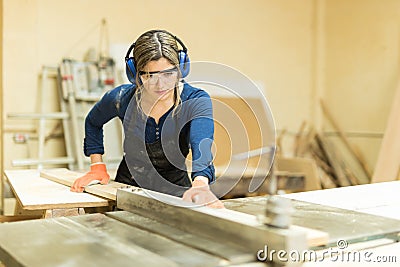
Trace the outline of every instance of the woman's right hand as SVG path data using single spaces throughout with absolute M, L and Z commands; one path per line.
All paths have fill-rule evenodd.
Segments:
M 73 192 L 83 192 L 86 186 L 91 182 L 95 180 L 99 180 L 101 184 L 108 184 L 110 177 L 108 173 L 107 172 L 106 165 L 103 163 L 97 163 L 91 165 L 91 169 L 88 173 L 81 177 L 75 180 L 70 190 Z
M 209 184 L 204 181 L 196 177 L 192 184 L 191 188 L 184 192 L 182 199 L 185 201 L 200 205 L 201 206 L 207 206 L 207 207 L 219 209 L 224 208 L 224 204 L 218 199 L 210 189 Z

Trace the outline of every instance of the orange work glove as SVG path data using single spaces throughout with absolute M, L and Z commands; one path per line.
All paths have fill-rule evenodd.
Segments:
M 195 179 L 192 184 L 192 187 L 185 192 L 182 197 L 184 201 L 190 202 L 201 205 L 206 205 L 207 207 L 214 208 L 224 208 L 224 204 L 218 199 L 210 189 L 208 184 L 203 180 L 197 179 Z
M 88 173 L 81 177 L 75 180 L 70 190 L 74 192 L 83 192 L 85 187 L 86 186 L 91 182 L 95 180 L 99 180 L 101 184 L 108 184 L 110 177 L 108 173 L 107 172 L 106 165 L 103 163 L 96 163 L 91 165 L 91 169 Z

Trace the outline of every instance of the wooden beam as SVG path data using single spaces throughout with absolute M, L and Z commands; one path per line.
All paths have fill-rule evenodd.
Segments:
M 75 180 L 85 174 L 79 172 L 71 171 L 65 168 L 58 168 L 56 169 L 48 169 L 40 171 L 40 176 L 55 182 L 68 186 L 72 186 Z M 109 199 L 116 200 L 116 193 L 118 188 L 125 188 L 130 186 L 125 184 L 116 182 L 111 180 L 108 185 L 103 185 L 99 184 L 87 186 L 84 191 L 89 193 Z
M 386 129 L 382 142 L 380 150 L 371 183 L 393 181 L 397 179 L 398 177 L 400 166 L 400 114 L 400 85 L 399 83 L 393 102 L 389 116 L 387 124 Z

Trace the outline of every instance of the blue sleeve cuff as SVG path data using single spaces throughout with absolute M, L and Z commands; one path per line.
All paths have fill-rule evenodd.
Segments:
M 210 165 L 205 169 L 201 171 L 194 172 L 193 171 L 191 176 L 193 181 L 197 176 L 203 176 L 208 178 L 209 180 L 209 184 L 210 184 L 214 183 L 216 179 L 215 178 L 215 170 L 213 165 Z

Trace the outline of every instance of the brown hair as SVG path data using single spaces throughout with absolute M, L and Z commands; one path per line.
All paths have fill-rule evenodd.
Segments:
M 178 46 L 177 42 L 174 36 L 170 33 L 166 31 L 162 30 L 151 30 L 144 33 L 136 40 L 133 52 L 133 56 L 136 66 L 137 73 L 138 72 L 144 69 L 145 65 L 149 62 L 154 60 L 158 60 L 161 58 L 165 58 L 173 65 L 178 68 L 178 78 L 174 90 L 174 109 L 173 114 L 175 114 L 177 108 L 181 101 L 180 96 L 178 89 L 178 82 L 181 76 L 179 65 Z M 136 81 L 137 89 L 135 95 L 136 100 L 138 104 L 138 108 L 141 109 L 140 105 L 141 101 L 141 93 L 143 89 L 143 85 L 141 84 L 139 75 L 136 75 Z

